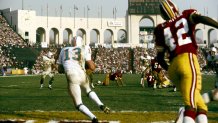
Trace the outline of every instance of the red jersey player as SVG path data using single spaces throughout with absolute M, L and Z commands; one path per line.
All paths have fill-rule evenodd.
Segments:
M 201 23 L 218 28 L 218 23 L 212 19 L 208 17 L 199 15 L 196 10 L 192 9 L 185 10 L 180 14 L 177 7 L 172 1 L 168 0 L 161 0 L 160 5 L 160 10 L 162 18 L 167 21 L 158 25 L 154 30 L 155 40 L 157 51 L 157 59 L 161 66 L 167 70 L 169 74 L 170 80 L 172 80 L 176 86 L 181 92 L 185 106 L 185 110 L 184 114 L 183 123 L 195 123 L 195 121 L 198 123 L 206 123 L 208 122 L 206 113 L 207 114 L 208 109 L 200 93 L 201 89 L 202 80 L 201 76 L 200 67 L 197 57 L 197 45 L 194 34 L 196 25 Z M 169 52 L 170 58 L 170 66 L 165 62 L 164 57 L 166 51 Z

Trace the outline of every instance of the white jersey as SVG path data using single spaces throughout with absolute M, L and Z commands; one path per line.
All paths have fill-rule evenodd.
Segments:
M 80 46 L 82 47 L 77 46 L 75 47 L 66 47 L 61 50 L 58 61 L 57 62 L 58 64 L 62 64 L 64 67 L 65 71 L 71 70 L 76 68 L 76 69 L 80 68 L 78 69 L 85 69 L 85 61 L 91 60 L 91 50 L 89 46 Z
M 42 58 L 43 62 L 42 66 L 43 64 L 42 68 L 43 66 L 43 71 L 51 71 L 52 67 L 50 66 L 55 63 L 55 59 L 53 58 L 48 58 L 47 56 L 43 56 Z

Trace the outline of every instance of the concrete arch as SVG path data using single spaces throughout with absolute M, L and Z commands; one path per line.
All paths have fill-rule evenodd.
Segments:
M 113 44 L 114 42 L 114 34 L 112 30 L 110 29 L 106 29 L 104 32 L 104 43 L 107 44 Z
M 203 30 L 201 29 L 197 29 L 195 30 L 195 34 L 196 42 L 199 44 L 205 44 L 206 42 L 202 39 L 204 38 L 203 35 Z
M 42 27 L 38 27 L 36 30 L 36 43 L 39 44 L 42 42 L 46 42 L 46 32 L 44 28 Z
M 153 25 L 151 26 L 154 27 L 155 25 L 154 17 L 153 19 L 152 17 L 148 15 L 144 15 L 144 17 L 143 15 L 139 21 L 140 23 L 143 19 L 147 19 L 151 21 Z
M 71 29 L 69 28 L 65 28 L 63 31 L 63 43 L 71 44 L 72 36 L 73 38 L 73 33 Z
M 50 35 L 49 40 L 49 44 L 58 45 L 60 44 L 59 39 L 59 30 L 56 28 L 51 28 L 49 32 L 49 37 Z
M 153 31 L 155 27 L 154 17 L 153 19 L 151 16 L 145 15 L 144 17 L 143 15 L 139 22 L 139 44 L 140 44 L 144 47 L 148 47 L 151 43 L 152 45 L 153 37 Z
M 96 44 L 100 43 L 100 31 L 99 30 L 94 28 L 94 30 L 93 28 L 90 32 L 90 44 Z
M 217 40 L 217 30 L 215 29 L 211 29 L 209 30 L 208 31 L 208 41 L 213 44 L 214 43 L 218 43 Z
M 127 34 L 127 31 L 123 29 L 119 29 L 121 30 L 118 30 L 117 35 L 117 43 L 128 43 L 127 40 L 127 36 L 126 38 Z
M 87 37 L 86 30 L 82 28 L 79 28 L 76 32 L 76 36 L 81 36 L 82 37 L 85 44 L 87 44 Z
M 54 28 L 53 35 L 54 39 L 56 44 L 61 45 L 63 42 L 63 33 L 66 28 L 73 30 L 73 35 L 76 35 L 77 30 L 82 30 L 82 36 L 86 44 L 89 44 L 91 40 L 91 36 L 90 34 L 93 29 L 97 30 L 99 36 L 98 41 L 99 44 L 103 45 L 107 37 L 104 36 L 105 30 L 109 30 L 111 36 L 110 38 L 110 42 L 113 46 L 115 40 L 117 40 L 119 30 L 122 29 L 126 31 L 127 45 L 132 47 L 141 46 L 139 36 L 140 32 L 139 27 L 139 23 L 142 19 L 146 18 L 151 20 L 153 24 L 151 25 L 154 27 L 164 21 L 160 15 L 148 14 L 140 15 L 142 14 L 129 14 L 127 13 L 125 17 L 121 18 L 96 18 L 76 17 L 63 17 L 37 16 L 36 11 L 32 10 L 19 10 L 11 11 L 10 9 L 6 9 L 1 12 L 9 21 L 11 19 L 16 20 L 10 23 L 12 27 L 16 26 L 16 32 L 29 41 L 30 45 L 34 45 L 37 42 L 46 42 L 46 44 L 50 44 L 50 30 Z M 215 29 L 216 39 L 218 39 L 218 31 L 214 28 L 203 24 L 198 24 L 196 29 L 201 29 L 203 32 L 203 40 L 206 46 L 209 46 L 211 38 L 209 35 Z M 28 21 L 25 21 L 25 19 L 16 19 L 18 18 L 28 18 Z M 29 34 L 28 36 L 25 36 L 25 32 Z M 61 23 L 59 22 L 61 18 Z M 39 33 L 41 36 L 40 38 Z

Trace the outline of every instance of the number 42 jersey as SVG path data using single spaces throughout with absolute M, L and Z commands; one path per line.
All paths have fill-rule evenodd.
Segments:
M 196 24 L 192 23 L 189 18 L 190 18 L 190 15 L 194 13 L 196 14 L 197 11 L 193 9 L 187 9 L 189 10 L 184 10 L 181 15 L 177 17 L 160 24 L 156 27 L 154 31 L 156 46 L 158 47 L 162 47 L 167 48 L 170 54 L 170 58 L 172 58 L 180 54 L 185 53 L 190 53 L 197 54 L 197 49 L 198 47 L 196 42 L 194 33 L 195 31 Z

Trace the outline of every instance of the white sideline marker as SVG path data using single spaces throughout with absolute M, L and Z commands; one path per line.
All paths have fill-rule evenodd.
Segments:
M 151 122 L 152 123 L 174 123 L 176 121 L 171 120 L 173 121 L 163 121 Z
M 91 121 L 87 120 L 78 120 L 74 121 L 70 120 L 65 120 L 62 122 L 73 122 L 78 123 L 76 122 L 81 123 L 91 123 Z M 103 122 L 104 123 L 104 122 L 113 123 L 120 123 L 120 121 L 99 121 L 99 123 Z M 52 120 L 47 123 L 59 123 L 59 121 L 56 121 Z

